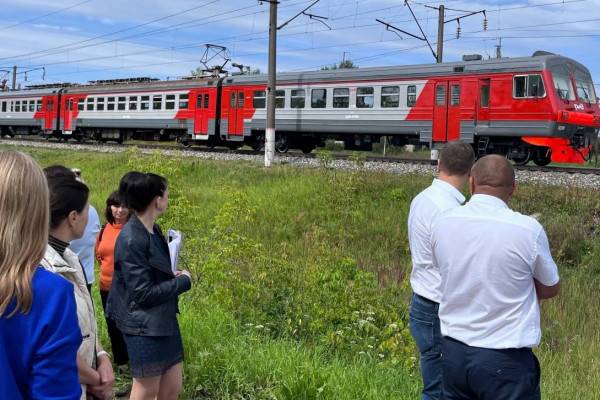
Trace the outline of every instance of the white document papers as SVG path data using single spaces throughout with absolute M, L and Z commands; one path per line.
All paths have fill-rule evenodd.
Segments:
M 178 261 L 179 253 L 183 240 L 183 234 L 179 231 L 172 229 L 168 229 L 168 244 L 170 256 L 171 266 L 172 271 L 175 273 L 177 270 Z

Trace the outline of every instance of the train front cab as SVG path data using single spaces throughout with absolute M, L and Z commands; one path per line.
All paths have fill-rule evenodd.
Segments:
M 575 62 L 562 60 L 562 62 L 556 62 L 550 65 L 544 74 L 546 81 L 550 82 L 548 91 L 552 93 L 550 97 L 553 111 L 553 119 L 551 123 L 553 134 L 549 137 L 524 136 L 521 140 L 531 145 L 546 148 L 549 154 L 548 161 L 560 163 L 584 163 L 588 156 L 591 148 L 598 138 L 598 128 L 600 128 L 600 108 L 590 73 L 586 68 Z

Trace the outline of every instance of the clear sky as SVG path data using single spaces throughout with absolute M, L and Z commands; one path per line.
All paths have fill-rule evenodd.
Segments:
M 0 29 L 0 70 L 18 64 L 20 71 L 42 66 L 46 68 L 45 81 L 40 70 L 19 77 L 21 84 L 64 82 L 85 82 L 89 80 L 149 76 L 163 79 L 184 76 L 199 65 L 207 43 L 226 46 L 233 61 L 267 72 L 269 3 L 249 0 L 1 0 Z M 448 9 L 446 19 L 464 15 L 466 11 L 486 10 L 488 29 L 483 31 L 484 16 L 480 14 L 460 20 L 461 36 L 456 40 L 457 22 L 446 23 L 444 61 L 457 61 L 464 54 L 480 53 L 485 57 L 495 57 L 498 38 L 502 37 L 502 55 L 508 57 L 527 56 L 540 49 L 572 57 L 589 67 L 595 82 L 600 83 L 600 0 L 538 0 L 474 1 L 448 0 L 441 2 L 418 0 L 409 3 L 435 50 L 438 12 L 424 6 L 444 4 Z M 306 12 L 326 19 L 319 21 L 303 14 L 278 32 L 278 71 L 317 69 L 349 58 L 360 67 L 426 63 L 435 62 L 426 42 L 388 31 L 374 19 L 380 19 L 408 32 L 421 34 L 403 0 L 321 0 Z M 315 1 L 306 0 L 280 0 L 278 21 L 280 25 Z M 217 56 L 209 64 L 220 64 L 223 59 Z

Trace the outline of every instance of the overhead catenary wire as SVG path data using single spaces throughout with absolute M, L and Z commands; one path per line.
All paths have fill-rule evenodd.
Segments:
M 100 43 L 95 43 L 75 49 L 66 49 L 65 52 L 68 52 L 83 48 L 91 47 L 123 40 L 128 38 L 144 36 L 145 35 L 167 31 L 173 28 L 162 28 L 157 30 L 133 35 L 125 38 L 119 38 Z M 539 7 L 549 5 L 561 4 L 579 2 L 587 0 L 569 0 L 561 2 L 553 2 L 538 4 L 522 6 L 502 8 L 497 10 L 491 10 L 494 12 L 513 9 L 517 9 L 533 7 Z M 83 41 L 75 42 L 76 43 L 81 43 L 96 39 L 97 37 L 93 38 L 90 38 Z M 191 22 L 187 22 L 174 25 L 178 28 Z M 354 26 L 357 28 L 371 26 L 375 26 L 376 24 L 371 25 Z M 126 30 L 135 29 L 135 27 L 131 27 L 123 30 L 115 31 L 117 32 L 126 31 Z M 119 54 L 114 57 L 121 57 L 129 55 L 127 54 Z M 159 19 L 165 19 L 174 15 L 173 13 L 169 16 L 162 17 Z M 46 57 L 54 54 L 44 54 L 39 57 Z M 180 14 L 189 11 L 190 9 L 179 12 L 175 14 Z M 106 36 L 114 34 L 116 33 L 112 32 L 101 36 Z M 152 22 L 148 21 L 149 22 L 140 25 L 150 24 Z M 411 20 L 407 20 L 405 21 L 397 21 L 400 22 L 407 22 Z M 0 58 L 0 60 L 10 58 L 6 57 L 4 58 Z M 298 4 L 296 1 L 293 5 Z M 192 8 L 201 7 L 203 5 Z M 232 12 L 237 10 L 229 11 L 227 12 Z M 316 33 L 320 31 L 312 31 Z M 52 65 L 60 65 L 55 63 Z M 290 7 L 290 4 L 285 5 Z M 388 10 L 388 7 L 384 8 Z M 211 41 L 215 41 L 212 38 Z M 68 45 L 64 45 L 61 48 Z M 134 53 L 138 55 L 138 52 Z M 63 63 L 68 63 L 73 61 Z M 173 48 L 168 49 L 172 50 Z
M 553 5 L 580 2 L 586 0 L 573 0 L 569 1 L 548 3 L 514 7 L 508 7 L 497 10 L 492 10 L 489 12 L 505 11 L 511 9 L 517 9 L 533 7 L 539 7 L 545 5 Z M 141 54 L 141 52 L 134 52 L 130 53 L 120 54 L 113 56 L 99 57 L 95 57 L 92 59 L 88 59 L 88 61 L 93 61 L 101 59 L 107 59 L 125 57 L 128 55 L 134 55 Z M 363 24 L 365 25 L 334 28 L 333 31 L 339 31 L 343 29 L 353 29 L 362 27 L 374 26 L 378 24 Z M 309 32 L 299 32 L 290 34 L 289 36 L 311 34 L 322 32 L 326 32 L 328 30 L 322 29 Z M 578 36 L 570 35 L 566 37 L 584 37 L 596 34 L 574 34 Z M 571 23 L 587 22 L 591 20 L 579 20 L 577 21 L 573 21 L 561 22 L 564 24 Z M 513 27 L 505 27 L 500 29 L 490 29 L 490 31 L 510 30 Z M 182 46 L 175 46 L 170 48 L 164 48 L 164 51 L 171 51 Z M 242 40 L 261 40 L 261 38 L 257 38 L 255 33 L 252 38 L 244 39 Z M 72 60 L 70 61 L 60 62 L 63 64 L 78 62 L 81 60 Z M 464 32 L 464 34 L 471 34 L 481 32 L 479 31 L 472 32 Z M 236 38 L 244 38 L 246 35 L 236 35 Z M 528 27 L 544 26 L 542 25 L 528 25 Z M 551 24 L 544 24 L 548 26 L 556 25 L 557 23 Z M 494 39 L 491 37 L 481 38 L 484 39 Z M 149 50 L 148 52 L 157 50 L 154 47 L 153 50 Z M 474 40 L 480 37 L 473 36 Z M 53 65 L 61 65 L 58 63 L 53 63 Z M 359 42 L 358 46 L 364 45 Z M 87 60 L 83 59 L 80 61 L 84 62 Z M 122 41 L 120 37 L 117 41 Z M 189 49 L 194 48 L 190 46 Z
M 133 30 L 158 22 L 196 10 L 218 2 L 218 0 L 210 0 L 204 4 L 172 14 L 158 18 L 130 27 L 111 32 L 58 46 L 48 49 L 26 53 L 8 57 L 0 57 L 0 61 L 7 59 L 20 59 L 24 58 L 31 59 L 43 58 L 52 55 L 67 53 L 74 51 L 113 43 L 160 33 L 166 33 L 179 30 L 187 26 L 193 26 L 203 20 L 203 24 L 225 21 L 232 18 L 230 14 L 249 9 L 256 8 L 256 4 L 235 9 L 221 12 L 189 21 L 130 35 L 123 37 L 106 40 L 98 43 L 88 43 L 100 39 Z M 290 7 L 294 5 L 303 3 L 303 1 L 298 1 L 288 4 L 283 7 Z M 264 13 L 264 11 L 258 11 L 253 13 L 245 14 L 239 17 L 247 16 Z M 210 21 L 210 18 L 223 16 L 225 17 L 217 20 Z
M 4 26 L 0 26 L 0 31 L 11 29 L 15 27 L 39 20 L 50 16 L 59 14 L 64 12 L 81 6 L 91 2 L 95 0 L 85 0 L 75 4 L 41 15 L 21 21 L 10 25 Z
M 0 60 L 13 59 L 18 59 L 27 57 L 41 53 L 44 53 L 55 50 L 63 50 L 74 46 L 117 34 L 140 28 L 146 26 L 171 18 L 188 13 L 218 2 L 218 0 L 209 0 L 200 5 L 190 8 L 171 14 L 150 20 L 143 23 L 132 26 L 107 33 L 82 40 L 62 45 L 39 51 L 30 52 L 8 57 L 1 57 Z

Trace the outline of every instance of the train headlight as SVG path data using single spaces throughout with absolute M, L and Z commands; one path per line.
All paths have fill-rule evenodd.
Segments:
M 557 128 L 558 131 L 564 131 L 566 128 L 567 127 L 563 125 L 559 125 Z

